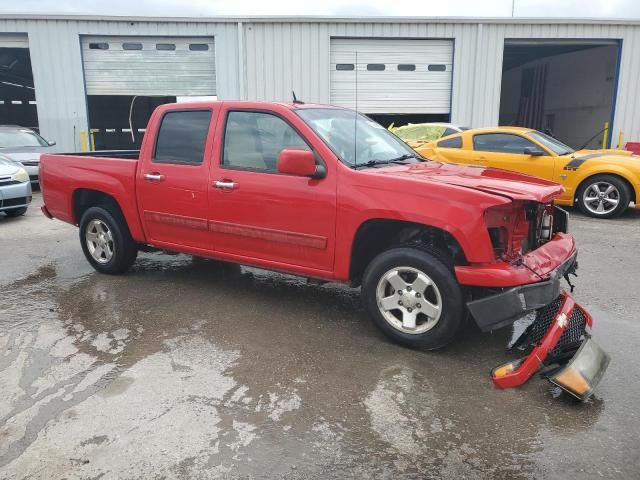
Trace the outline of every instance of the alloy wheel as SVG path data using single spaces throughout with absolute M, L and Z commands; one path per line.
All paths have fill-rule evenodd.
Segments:
M 417 268 L 406 267 L 396 267 L 386 272 L 379 280 L 376 291 L 376 298 L 378 307 L 384 319 L 394 328 L 405 333 L 414 334 L 421 334 L 433 328 L 438 322 L 442 313 L 443 304 L 440 291 L 431 278 Z
M 87 226 L 85 235 L 87 247 L 92 258 L 99 263 L 104 264 L 108 263 L 113 257 L 115 247 L 114 246 L 113 236 L 111 231 L 105 223 L 97 219 L 95 219 L 90 221 Z
M 587 210 L 595 215 L 607 215 L 616 209 L 621 200 L 618 188 L 614 185 L 605 181 L 598 181 L 588 186 L 585 189 L 582 196 L 582 203 Z

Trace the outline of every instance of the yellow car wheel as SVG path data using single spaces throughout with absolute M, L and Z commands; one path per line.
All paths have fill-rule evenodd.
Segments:
M 620 215 L 628 208 L 630 201 L 630 193 L 629 188 L 625 181 L 614 175 L 596 175 L 587 179 L 580 185 L 577 196 L 578 204 L 583 213 L 592 217 L 599 218 L 612 218 Z

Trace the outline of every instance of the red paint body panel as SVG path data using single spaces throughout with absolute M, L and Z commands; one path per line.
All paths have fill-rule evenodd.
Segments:
M 495 287 L 511 287 L 539 282 L 542 277 L 546 279 L 550 273 L 561 265 L 564 261 L 572 256 L 576 250 L 575 240 L 571 235 L 559 233 L 550 241 L 537 249 L 522 256 L 522 264 L 515 265 L 504 262 L 499 262 L 486 265 L 460 266 L 455 267 L 456 276 L 460 285 Z
M 80 219 L 74 217 L 73 204 L 73 193 L 81 189 L 86 189 L 104 193 L 113 197 L 121 208 L 133 237 L 137 241 L 142 242 L 146 240 L 138 212 L 138 204 L 136 196 L 136 172 L 138 164 L 137 160 L 114 158 L 65 155 L 46 155 L 42 158 L 44 169 L 41 175 L 43 186 L 43 197 L 45 205 L 52 216 L 68 223 L 78 224 Z
M 45 206 L 53 217 L 77 224 L 73 211 L 73 193 L 79 189 L 95 190 L 112 196 L 121 208 L 135 240 L 161 248 L 217 258 L 328 280 L 349 281 L 353 244 L 359 228 L 374 219 L 399 220 L 436 227 L 450 233 L 460 245 L 469 265 L 455 268 L 458 279 L 464 285 L 493 286 L 512 286 L 540 280 L 535 275 L 496 259 L 485 219 L 487 209 L 500 206 L 507 208 L 514 202 L 547 202 L 562 192 L 563 187 L 531 177 L 492 169 L 429 162 L 373 169 L 352 169 L 341 162 L 327 145 L 304 123 L 294 110 L 315 106 L 257 102 L 204 102 L 191 104 L 165 105 L 158 107 L 150 119 L 138 160 L 68 155 L 43 155 L 41 164 Z M 229 168 L 222 165 L 224 130 L 227 112 L 248 109 L 271 113 L 282 118 L 297 130 L 327 169 L 323 179 Z M 212 118 L 205 146 L 204 162 L 200 165 L 179 165 L 152 162 L 156 135 L 164 114 L 170 110 L 212 110 Z M 551 242 L 525 256 L 525 263 L 543 276 L 570 257 L 575 248 L 571 235 L 559 235 Z M 233 189 L 216 188 L 215 181 L 233 182 Z
M 140 153 L 139 166 L 136 177 L 138 207 L 144 220 L 143 225 L 147 243 L 154 244 L 161 242 L 210 250 L 211 240 L 207 227 L 209 208 L 210 159 L 214 146 L 214 134 L 220 106 L 215 103 L 188 107 L 189 110 L 202 110 L 211 112 L 209 131 L 205 143 L 205 159 L 201 165 L 160 163 L 154 161 L 155 138 L 165 113 L 176 110 L 185 110 L 183 105 L 172 106 L 162 105 L 155 110 L 146 129 L 153 135 L 145 135 Z M 159 175 L 161 180 L 149 180 L 146 175 Z
M 310 177 L 314 175 L 316 171 L 316 163 L 314 154 L 308 150 L 285 149 L 280 154 L 277 166 L 279 174 L 287 174 L 305 177 Z

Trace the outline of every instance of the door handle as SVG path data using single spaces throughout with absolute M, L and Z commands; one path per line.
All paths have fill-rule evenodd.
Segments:
M 224 190 L 230 190 L 235 189 L 239 186 L 238 185 L 237 183 L 229 180 L 221 180 L 213 182 L 213 186 L 216 188 Z
M 150 182 L 159 182 L 163 181 L 166 177 L 162 174 L 158 173 L 146 173 L 143 175 L 146 180 Z

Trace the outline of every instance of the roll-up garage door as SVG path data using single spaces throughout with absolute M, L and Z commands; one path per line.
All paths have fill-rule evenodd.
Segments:
M 354 108 L 366 113 L 407 113 L 446 114 L 450 113 L 452 74 L 453 40 L 332 38 L 331 43 L 330 71 L 331 93 L 331 103 L 345 107 Z
M 82 38 L 82 51 L 87 95 L 195 96 L 216 96 L 215 48 L 213 38 L 161 37 L 104 37 L 88 36 Z
M 23 48 L 27 49 L 29 47 L 28 42 L 28 36 L 25 34 L 8 34 L 2 33 L 0 36 L 0 48 Z

